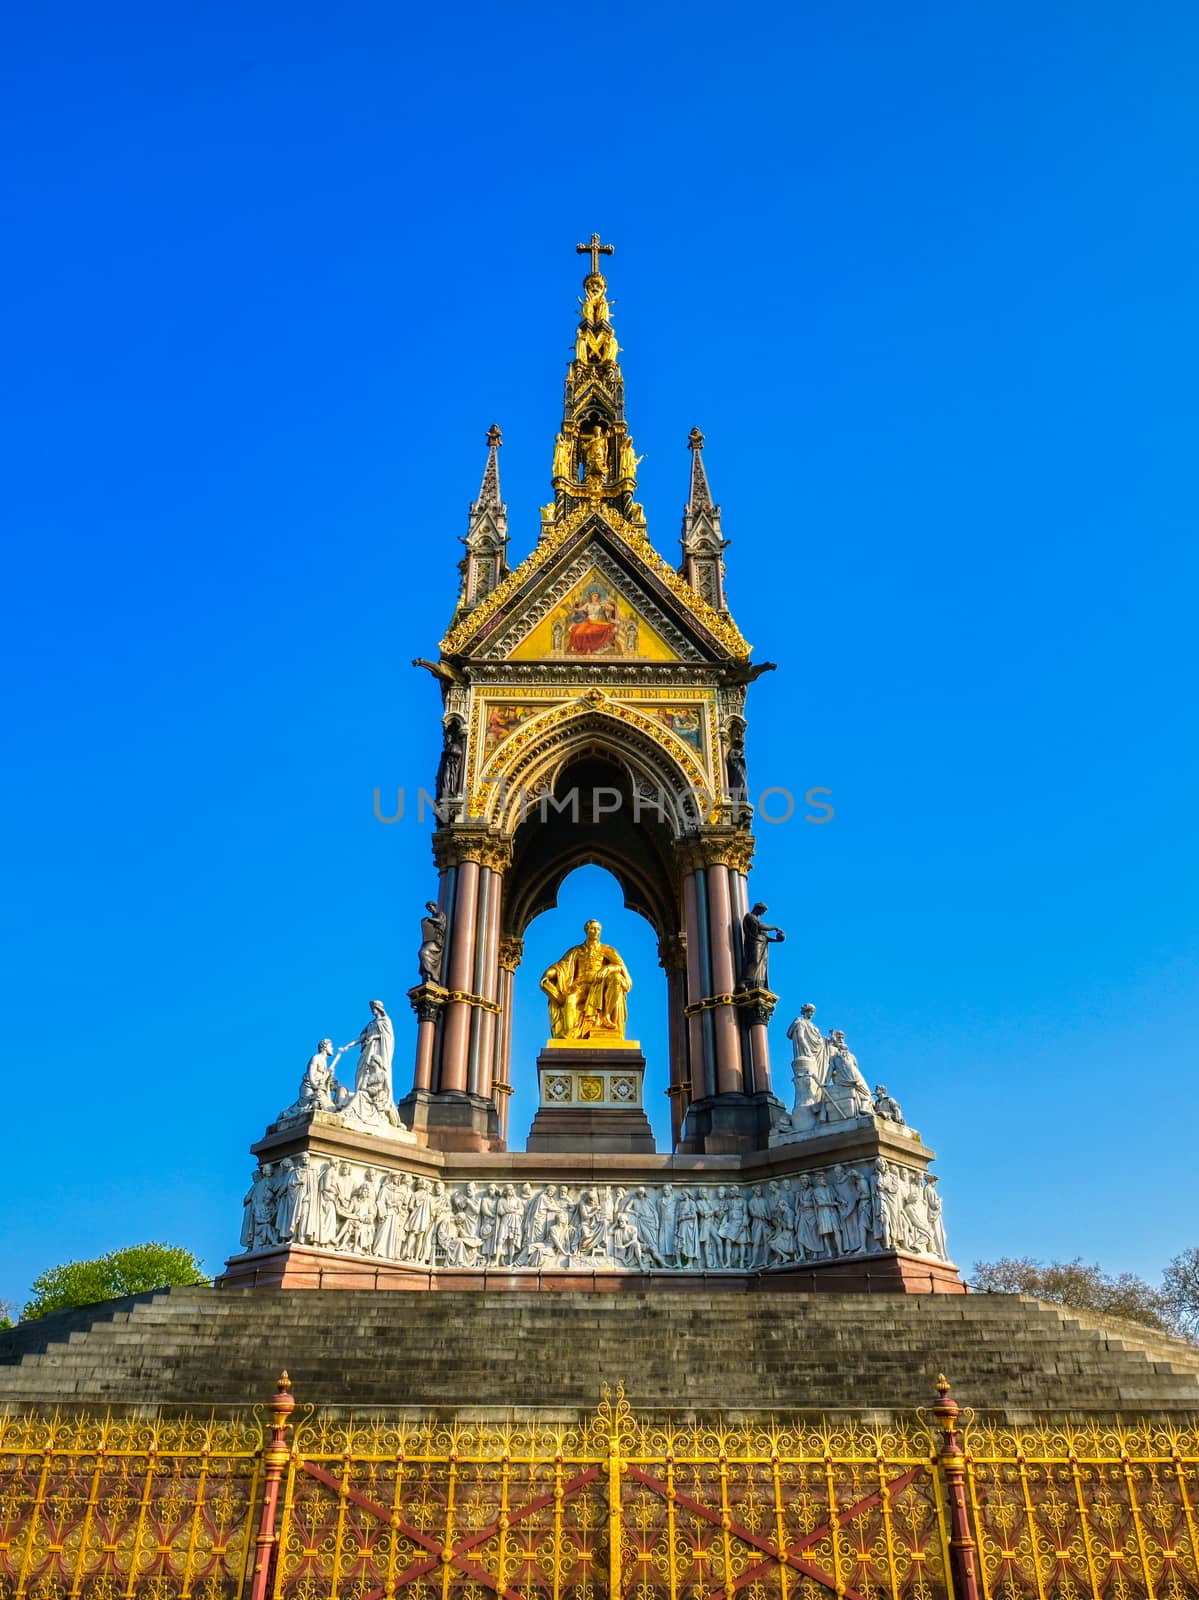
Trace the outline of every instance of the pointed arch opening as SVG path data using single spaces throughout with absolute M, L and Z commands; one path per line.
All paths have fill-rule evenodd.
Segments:
M 597 859 L 574 865 L 557 874 L 553 898 L 540 904 L 527 921 L 523 937 L 523 959 L 514 984 L 510 1126 L 511 1148 L 523 1149 L 540 1100 L 536 1061 L 548 1038 L 550 1028 L 547 1001 L 539 986 L 542 974 L 569 949 L 582 941 L 585 922 L 593 918 L 602 924 L 602 940 L 618 949 L 634 982 L 628 998 L 628 1035 L 639 1042 L 648 1062 L 644 1086 L 645 1106 L 659 1151 L 672 1148 L 671 1114 L 667 1095 L 669 1035 L 667 978 L 659 963 L 659 941 L 655 923 L 642 906 L 631 903 L 615 871 Z

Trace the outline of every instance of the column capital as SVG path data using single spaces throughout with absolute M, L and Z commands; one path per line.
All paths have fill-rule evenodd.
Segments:
M 511 864 L 513 846 L 510 838 L 491 827 L 451 826 L 439 829 L 434 833 L 432 841 L 435 863 L 442 869 L 471 861 L 499 873 L 505 872 Z
M 499 946 L 499 963 L 501 967 L 510 972 L 514 972 L 520 964 L 523 957 L 523 938 L 509 935 L 500 937 Z
M 662 937 L 658 943 L 659 964 L 667 973 L 684 972 L 686 967 L 687 938 L 685 933 L 681 932 Z
M 702 828 L 676 841 L 674 846 L 677 860 L 684 872 L 690 872 L 712 865 L 722 865 L 731 870 L 744 873 L 749 870 L 755 846 L 753 835 L 741 829 L 722 827 Z

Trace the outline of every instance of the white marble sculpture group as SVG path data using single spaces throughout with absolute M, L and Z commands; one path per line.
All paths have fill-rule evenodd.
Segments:
M 899 1249 L 947 1260 L 938 1180 L 912 1166 L 884 1159 L 844 1162 L 768 1181 L 607 1183 L 451 1182 L 302 1152 L 259 1166 L 246 1199 L 240 1244 L 248 1255 L 290 1244 L 412 1266 L 481 1269 L 751 1271 Z M 417 1142 L 399 1118 L 392 1086 L 393 1028 L 382 1001 L 371 1001 L 371 1018 L 356 1040 L 338 1049 L 323 1038 L 306 1066 L 298 1097 L 278 1118 L 278 1125 L 317 1117 L 400 1141 Z M 880 1119 L 907 1130 L 899 1105 L 881 1084 L 872 1094 L 840 1029 L 820 1034 L 809 1003 L 787 1030 L 793 1045 L 794 1107 L 770 1140 L 773 1145 L 797 1141 L 859 1118 Z M 334 1071 L 343 1053 L 356 1045 L 359 1051 L 353 1089 L 339 1084 Z
M 297 1100 L 279 1115 L 278 1123 L 299 1120 L 320 1113 L 335 1115 L 340 1122 L 357 1129 L 384 1133 L 394 1139 L 412 1139 L 395 1106 L 392 1077 L 394 1046 L 394 1028 L 381 1000 L 370 1001 L 371 1019 L 356 1039 L 334 1051 L 332 1039 L 322 1039 L 307 1064 Z M 356 1045 L 359 1051 L 353 1091 L 340 1084 L 333 1072 L 342 1054 Z
M 289 1243 L 421 1267 L 717 1271 L 742 1271 L 899 1249 L 947 1260 L 937 1179 L 895 1162 L 844 1163 L 762 1183 L 648 1183 L 640 1185 L 446 1182 L 346 1161 L 319 1160 L 302 1153 L 275 1163 L 262 1162 L 246 1197 L 241 1242 L 247 1254 Z
M 771 1144 L 787 1143 L 829 1130 L 830 1125 L 870 1116 L 906 1127 L 899 1105 L 881 1084 L 872 1093 L 861 1071 L 856 1057 L 847 1046 L 843 1030 L 833 1029 L 825 1037 L 814 1022 L 815 1005 L 805 1004 L 786 1032 L 793 1046 L 792 1069 L 795 1093 L 792 1111 L 773 1133 Z

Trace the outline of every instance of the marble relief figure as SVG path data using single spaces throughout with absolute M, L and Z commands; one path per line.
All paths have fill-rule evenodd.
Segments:
M 303 1154 L 257 1168 L 247 1199 L 241 1243 L 248 1254 L 291 1242 L 342 1254 L 427 1268 L 742 1272 L 859 1256 L 896 1247 L 940 1261 L 946 1259 L 941 1200 L 935 1178 L 894 1162 L 845 1162 L 765 1183 L 616 1183 L 452 1182 Z

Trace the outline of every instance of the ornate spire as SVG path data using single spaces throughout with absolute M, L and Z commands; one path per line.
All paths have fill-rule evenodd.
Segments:
M 493 423 L 486 435 L 488 454 L 478 498 L 470 507 L 467 535 L 462 540 L 467 552 L 459 564 L 462 584 L 455 618 L 461 616 L 495 588 L 508 571 L 506 555 L 508 539 L 507 509 L 501 498 L 497 450 L 502 446 L 501 430 Z
M 497 508 L 501 506 L 498 460 L 498 450 L 502 445 L 501 429 L 494 422 L 487 432 L 488 456 L 483 476 L 478 500 L 471 508 L 472 519 L 480 507 Z
M 599 256 L 614 254 L 614 246 L 601 243 L 599 234 L 593 234 L 590 243 L 576 245 L 576 252 L 591 256 L 591 268 L 584 280 L 574 353 L 566 379 L 562 428 L 556 437 L 552 473 L 556 501 L 545 513 L 547 525 L 583 501 L 615 501 L 622 514 L 640 521 L 640 510 L 633 501 L 638 461 L 624 418 L 623 378 L 618 360 L 619 346 L 612 326 L 606 279 L 599 270 Z
M 679 571 L 687 582 L 701 597 L 718 610 L 727 611 L 724 589 L 724 569 L 723 552 L 728 542 L 722 537 L 719 507 L 713 501 L 703 460 L 704 434 L 694 426 L 687 440 L 692 455 L 689 499 L 684 509 L 681 540 L 684 557 Z
M 712 509 L 713 503 L 702 456 L 705 436 L 697 427 L 693 427 L 688 437 L 688 446 L 692 453 L 690 493 L 688 507 L 692 512 L 698 509 Z

